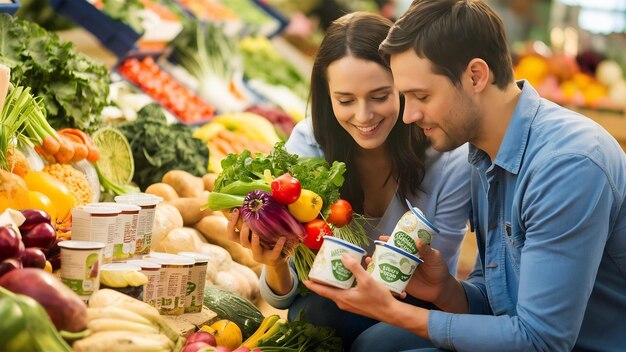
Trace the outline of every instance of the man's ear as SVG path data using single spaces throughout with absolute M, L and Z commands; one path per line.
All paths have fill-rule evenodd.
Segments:
M 471 88 L 476 92 L 480 92 L 484 90 L 490 82 L 490 72 L 488 64 L 482 59 L 478 58 L 474 58 L 469 62 L 467 66 L 466 73 L 471 83 Z

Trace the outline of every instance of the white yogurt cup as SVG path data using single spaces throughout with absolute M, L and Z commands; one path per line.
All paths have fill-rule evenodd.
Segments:
M 187 288 L 185 298 L 185 313 L 196 312 L 201 312 L 203 306 L 204 294 L 204 290 L 206 281 L 206 277 L 210 256 L 201 253 L 191 252 L 179 252 L 178 255 L 194 259 L 195 263 L 191 270 L 189 279 L 187 284 Z
M 372 260 L 366 269 L 372 276 L 376 280 L 382 283 L 386 286 L 393 292 L 400 294 L 404 291 L 413 273 L 419 264 L 423 262 L 421 259 L 401 249 L 379 240 L 375 241 L 376 248 L 372 256 Z
M 60 276 L 62 282 L 78 295 L 85 303 L 93 293 L 99 289 L 100 267 L 102 263 L 103 251 L 105 247 L 104 243 L 100 242 L 70 240 L 59 242 L 60 251 L 61 271 Z
M 126 263 L 138 266 L 141 268 L 141 272 L 148 278 L 148 283 L 145 285 L 143 293 L 143 301 L 160 310 L 161 300 L 163 296 L 163 288 L 161 284 L 162 278 L 160 277 L 164 276 L 164 272 L 161 269 L 161 264 L 155 262 L 144 260 L 128 260 Z
M 343 253 L 347 253 L 355 259 L 360 262 L 366 253 L 365 250 L 349 242 L 330 236 L 324 236 L 324 240 L 322 245 L 316 256 L 309 273 L 309 278 L 314 281 L 336 287 L 346 289 L 352 287 L 354 280 L 354 275 L 342 264 L 341 259 Z
M 102 207 L 86 206 L 75 208 L 72 209 L 72 239 L 79 241 L 90 241 L 101 242 L 105 244 L 103 255 L 103 263 L 111 263 L 113 256 L 113 250 L 115 238 L 118 230 L 118 217 L 121 212 L 118 208 L 100 206 Z
M 430 244 L 434 236 L 439 233 L 438 229 L 424 217 L 423 213 L 418 208 L 411 208 L 411 210 L 407 211 L 400 219 L 396 225 L 387 243 L 415 255 L 419 255 L 415 241 L 418 237 L 423 243 Z
M 138 219 L 141 208 L 136 205 L 111 202 L 101 202 L 99 203 L 90 203 L 85 206 L 94 207 L 110 207 L 119 209 L 121 211 L 118 217 L 118 227 L 114 238 L 113 251 L 112 257 L 114 261 L 126 259 L 134 255 L 136 245 L 137 227 Z
M 187 285 L 192 268 L 195 263 L 194 259 L 177 255 L 157 252 L 153 252 L 149 255 L 145 255 L 143 259 L 160 264 L 164 274 L 163 283 L 163 296 L 161 301 L 160 314 L 165 315 L 179 315 L 184 313 L 185 303 L 185 294 L 187 289 Z
M 151 194 L 140 193 L 121 195 L 115 197 L 115 203 L 131 204 L 141 207 L 138 217 L 137 229 L 135 254 L 140 255 L 145 255 L 150 254 L 152 233 L 154 224 L 155 209 L 158 204 L 163 201 L 163 198 Z

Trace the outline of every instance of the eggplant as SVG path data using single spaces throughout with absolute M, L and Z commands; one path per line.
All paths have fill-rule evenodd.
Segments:
M 284 247 L 283 252 L 289 254 L 302 242 L 305 236 L 305 231 L 304 226 L 293 217 L 284 206 L 276 201 L 269 192 L 258 190 L 253 190 L 246 195 L 241 210 L 244 220 L 248 225 L 252 231 L 259 235 L 261 246 L 267 249 L 273 249 L 277 241 L 281 237 L 287 237 Z
M 27 232 L 22 231 L 22 240 L 26 247 L 37 247 L 42 249 L 47 250 L 55 243 L 56 237 L 56 232 L 53 226 L 49 223 L 45 222 L 41 222 L 33 226 L 30 230 L 26 231 Z
M 42 210 L 36 209 L 28 209 L 20 211 L 24 215 L 25 219 L 24 223 L 19 227 L 20 232 L 24 233 L 30 230 L 35 226 L 41 223 L 46 223 L 51 225 L 51 218 L 49 214 Z
M 13 258 L 19 258 L 23 245 L 19 235 L 12 227 L 8 226 L 0 226 L 0 261 Z

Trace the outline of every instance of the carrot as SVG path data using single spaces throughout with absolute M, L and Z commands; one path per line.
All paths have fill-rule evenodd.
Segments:
M 86 152 L 83 157 L 82 147 L 77 147 L 82 151 L 77 151 L 80 153 L 81 160 L 85 158 L 90 162 L 94 162 L 98 160 L 100 156 L 99 150 L 98 149 L 89 135 L 83 131 L 75 128 L 65 128 L 58 131 L 60 134 L 64 135 L 78 143 L 82 144 L 86 148 Z M 73 159 L 79 158 L 76 155 Z
M 53 155 L 57 153 L 59 151 L 60 147 L 60 141 L 51 135 L 48 135 L 43 138 L 42 143 L 42 149 L 48 154 Z
M 41 146 L 35 146 L 34 148 L 37 153 L 46 160 L 49 164 L 52 164 L 56 163 L 56 160 L 53 155 L 46 153 Z
M 60 139 L 62 143 L 60 143 L 60 148 L 58 152 L 54 155 L 57 162 L 60 163 L 67 163 L 71 161 L 74 156 L 75 150 L 73 146 L 73 143 L 64 136 L 60 134 Z

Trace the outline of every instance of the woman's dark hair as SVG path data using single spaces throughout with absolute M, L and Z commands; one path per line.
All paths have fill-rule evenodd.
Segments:
M 330 163 L 336 160 L 345 162 L 347 167 L 344 184 L 341 191 L 343 198 L 349 201 L 357 212 L 363 213 L 363 204 L 364 196 L 354 158 L 358 145 L 338 122 L 334 114 L 328 88 L 327 69 L 330 64 L 344 57 L 349 56 L 377 63 L 386 70 L 390 71 L 389 66 L 380 55 L 378 49 L 392 25 L 391 21 L 379 15 L 362 12 L 356 12 L 337 19 L 327 30 L 314 62 L 312 71 L 310 100 L 314 135 L 325 155 L 326 160 Z M 401 117 L 403 104 L 401 100 L 400 116 L 385 142 L 386 149 L 392 165 L 387 176 L 398 180 L 398 195 L 403 199 L 410 194 L 416 194 L 423 179 L 425 171 L 424 159 L 428 142 L 420 128 L 413 124 L 404 124 Z
M 393 26 L 380 48 L 382 55 L 387 56 L 413 49 L 418 56 L 431 61 L 434 73 L 447 76 L 454 85 L 460 85 L 460 78 L 468 63 L 475 58 L 483 59 L 488 65 L 494 76 L 493 84 L 502 89 L 514 80 L 511 55 L 508 48 L 505 30 L 502 21 L 494 11 L 481 0 L 415 0 L 408 9 Z

